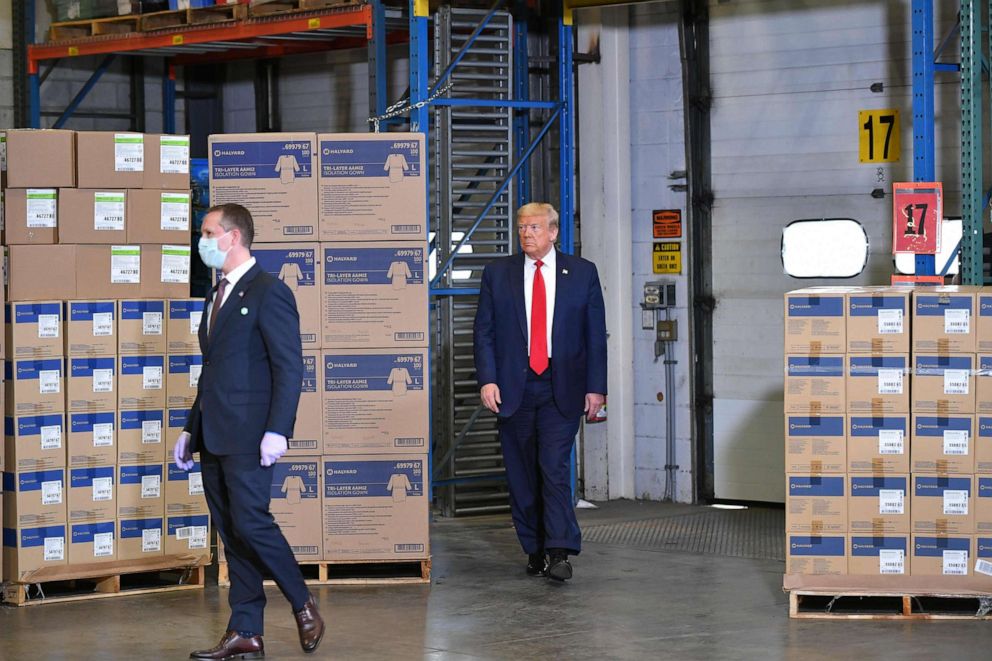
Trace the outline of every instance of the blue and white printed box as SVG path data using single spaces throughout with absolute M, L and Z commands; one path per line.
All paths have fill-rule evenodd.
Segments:
M 67 466 L 72 467 L 89 467 L 114 464 L 118 462 L 116 411 L 112 409 L 107 411 L 92 413 L 72 413 L 68 415 L 68 455 Z
M 317 456 L 305 457 L 295 456 L 283 459 L 273 466 L 270 495 L 270 510 L 297 559 L 301 561 L 314 561 L 322 559 L 322 530 L 313 524 L 322 517 L 321 468 L 321 458 Z
M 117 523 L 115 518 L 111 518 L 105 521 L 70 523 L 69 527 L 70 533 L 68 556 L 68 564 L 73 565 L 82 565 L 101 562 L 112 562 L 117 560 L 116 543 L 116 531 Z
M 40 359 L 6 359 L 4 381 L 6 413 L 16 415 L 35 415 L 65 412 L 64 379 L 64 359 L 60 357 Z
M 299 313 L 301 343 L 304 349 L 320 348 L 321 339 L 321 267 L 320 246 L 316 243 L 295 243 L 261 244 L 255 243 L 252 247 L 252 253 L 261 269 L 282 281 L 293 292 Z
M 6 416 L 4 422 L 4 460 L 0 462 L 0 466 L 5 465 L 8 471 L 34 471 L 61 468 L 66 465 L 66 449 L 65 416 L 61 413 L 50 414 Z
M 66 351 L 67 357 L 92 357 L 112 355 L 118 353 L 117 320 L 117 303 L 112 300 L 93 300 L 91 301 L 68 301 L 64 303 Z
M 784 299 L 785 331 L 784 352 L 788 354 L 841 354 L 847 352 L 845 297 L 848 288 L 815 287 L 793 291 L 786 294 Z
M 975 310 L 979 287 L 959 286 L 927 287 L 916 290 L 913 294 L 912 347 L 913 353 L 975 353 L 977 344 Z
M 786 371 L 784 405 L 786 414 L 833 415 L 841 415 L 846 412 L 845 355 L 790 355 L 786 355 Z
M 845 534 L 812 535 L 788 533 L 787 538 L 787 566 L 786 573 L 792 575 L 846 575 L 848 571 L 848 557 L 846 551 L 848 538 Z
M 58 300 L 48 302 L 16 302 L 4 305 L 5 331 L 6 358 L 51 358 L 63 355 L 63 325 L 62 304 Z
M 868 287 L 855 289 L 847 294 L 847 353 L 868 353 L 905 354 L 909 353 L 910 323 L 910 291 L 906 288 L 878 287 Z

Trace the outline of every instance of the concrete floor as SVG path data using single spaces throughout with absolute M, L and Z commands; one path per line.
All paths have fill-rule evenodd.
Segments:
M 288 606 L 275 588 L 271 588 L 265 639 L 268 659 L 453 659 L 671 659 L 675 660 L 756 659 L 953 659 L 957 661 L 992 659 L 992 626 L 987 622 L 932 622 L 928 623 L 789 621 L 786 595 L 781 592 L 782 562 L 656 551 L 590 544 L 575 562 L 575 580 L 561 587 L 527 575 L 507 516 L 468 520 L 440 520 L 433 527 L 434 580 L 431 586 L 363 587 L 319 587 L 314 590 L 330 628 L 317 655 L 302 655 Z M 0 610 L 0 659 L 184 659 L 192 648 L 214 645 L 227 621 L 226 590 L 208 586 L 205 590 Z M 622 502 L 579 512 L 582 525 L 683 514 L 695 508 L 663 504 Z

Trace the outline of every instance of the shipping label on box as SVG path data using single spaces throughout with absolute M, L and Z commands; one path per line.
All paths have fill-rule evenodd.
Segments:
M 804 473 L 842 473 L 846 471 L 846 416 L 813 416 L 787 415 L 785 429 L 786 457 L 786 471 Z
M 188 408 L 192 406 L 195 400 L 197 392 L 197 387 L 203 364 L 202 356 L 198 353 L 191 355 L 168 355 L 168 370 L 166 392 L 167 407 L 172 408 Z
M 191 266 L 191 248 L 188 243 L 184 245 L 140 245 L 141 258 L 140 267 L 141 271 L 139 291 L 141 297 L 165 299 L 174 298 L 188 298 L 190 294 L 189 286 Z
M 29 129 L 6 131 L 7 154 L 7 186 L 11 188 L 23 188 L 39 186 L 62 187 L 76 187 L 76 132 L 71 130 L 47 129 L 43 130 Z
M 118 460 L 118 452 L 116 440 L 116 412 L 112 409 L 104 412 L 88 413 L 68 413 L 69 424 L 67 462 L 69 467 L 90 467 L 115 464 Z
M 208 512 L 204 491 L 201 466 L 199 461 L 195 461 L 192 469 L 187 471 L 170 462 L 166 464 L 167 475 L 165 497 L 165 512 L 167 517 L 207 514 Z
M 70 412 L 94 412 L 112 410 L 117 406 L 116 377 L 116 355 L 100 357 L 82 357 L 68 358 L 67 407 Z
M 972 542 L 972 537 L 968 535 L 945 535 L 929 536 L 913 535 L 913 557 L 911 563 L 911 575 L 918 576 L 960 576 L 964 577 L 971 576 L 970 557 Z
M 878 536 L 872 536 L 852 535 L 848 563 L 848 571 L 850 575 L 910 575 L 911 571 L 910 544 L 910 536 L 906 534 L 889 534 Z
M 848 370 L 846 383 L 847 409 L 849 413 L 870 413 L 877 416 L 895 413 L 905 413 L 909 411 L 909 358 L 908 354 L 898 355 L 853 355 L 848 355 Z
M 322 501 L 319 481 L 321 466 L 321 457 L 293 457 L 275 464 L 273 468 L 270 496 L 270 510 L 297 559 L 311 561 L 322 559 L 322 532 L 312 524 L 322 517 Z
M 847 352 L 852 353 L 886 353 L 909 354 L 909 321 L 910 297 L 909 291 L 882 290 L 850 292 L 847 296 Z
M 3 472 L 4 510 L 4 525 L 12 527 L 30 527 L 43 526 L 66 522 L 67 511 L 65 489 L 65 469 L 60 468 L 41 471 Z
M 948 534 L 972 534 L 974 526 L 974 478 L 970 476 L 945 476 L 912 474 L 913 494 L 911 501 L 912 532 L 943 535 Z
M 879 417 L 849 415 L 849 422 L 847 443 L 848 471 L 854 473 L 874 473 L 885 474 L 909 472 L 910 442 L 910 418 L 908 414 L 895 414 Z
M 118 467 L 119 476 L 118 481 L 118 518 L 141 518 L 158 517 L 164 515 L 164 467 L 163 463 L 138 465 L 123 465 Z
M 980 353 L 983 352 L 992 352 L 992 291 L 983 289 L 976 297 L 976 306 L 978 310 L 978 315 L 976 321 L 976 351 Z
M 165 355 L 138 355 L 136 356 L 119 356 L 119 366 L 118 408 L 122 410 L 162 410 L 166 405 L 165 373 Z
M 128 192 L 128 223 L 126 244 L 188 244 L 191 230 L 191 195 L 189 190 L 143 190 Z
M 5 306 L 6 334 L 6 350 L 5 355 L 9 358 L 53 358 L 63 355 L 63 318 L 61 302 L 18 302 L 10 303 Z
M 53 188 L 28 188 L 26 189 L 6 189 L 4 197 L 4 238 L 7 245 L 50 245 L 58 243 L 58 190 Z
M 56 414 L 5 416 L 5 435 L 4 444 L 5 464 L 8 470 L 17 471 L 35 471 L 66 467 L 66 446 L 63 413 Z
M 316 243 L 287 243 L 285 244 L 253 244 L 252 253 L 260 268 L 285 283 L 293 293 L 296 301 L 300 319 L 300 337 L 304 349 L 321 347 L 321 319 L 320 315 L 321 293 L 320 246 Z
M 909 474 L 900 475 L 853 475 L 849 477 L 850 491 L 848 502 L 849 529 L 852 533 L 882 535 L 887 533 L 910 532 Z
M 177 135 L 145 134 L 144 139 L 145 153 L 144 157 L 145 165 L 142 188 L 147 189 L 161 189 L 182 188 L 189 185 L 190 145 L 190 135 Z
M 426 349 L 402 351 L 383 349 L 329 350 L 323 353 L 323 398 L 324 454 L 359 454 L 426 453 L 429 421 L 429 400 L 425 381 Z
M 320 155 L 319 204 L 320 241 L 378 241 L 418 239 L 426 236 L 427 190 L 425 171 L 426 156 L 424 135 L 419 133 L 363 133 L 359 134 L 318 134 Z
M 913 472 L 945 474 L 973 474 L 975 470 L 975 416 L 967 415 L 933 416 L 925 415 L 913 415 L 913 435 L 911 452 Z
M 848 529 L 848 512 L 845 483 L 846 479 L 844 475 L 822 475 L 796 475 L 788 474 L 787 481 L 786 522 L 788 531 L 813 535 L 843 533 Z
M 100 301 L 69 301 L 64 304 L 65 324 L 65 347 L 67 357 L 92 357 L 116 354 L 118 350 L 116 301 L 110 300 Z
M 303 350 L 303 377 L 293 437 L 288 440 L 288 456 L 313 456 L 323 452 L 322 389 L 319 385 L 319 372 L 321 365 L 321 352 L 317 350 Z
M 975 413 L 974 355 L 915 355 L 912 389 L 912 411 L 922 413 L 935 413 L 939 415 Z
M 139 464 L 159 463 L 165 461 L 167 452 L 165 448 L 164 433 L 165 413 L 163 409 L 151 410 L 120 411 L 118 431 L 118 463 Z
M 200 352 L 198 333 L 200 324 L 203 318 L 205 301 L 201 299 L 168 300 L 168 312 L 166 336 L 169 353 L 182 354 L 191 354 Z
M 117 512 L 115 481 L 116 465 L 98 467 L 69 469 L 68 522 L 94 522 L 116 518 Z
M 977 354 L 976 358 L 977 368 L 974 381 L 976 394 L 976 413 L 992 414 L 992 355 Z
M 992 574 L 992 537 L 985 535 L 976 535 L 973 539 L 972 552 L 972 556 L 974 563 L 972 567 L 973 571 L 973 577 L 988 581 Z
M 91 299 L 124 299 L 140 297 L 142 293 L 141 284 L 142 263 L 141 246 L 115 245 L 86 245 L 64 246 L 75 249 L 74 277 L 75 281 L 75 289 L 73 295 L 65 298 Z
M 786 361 L 785 413 L 789 414 L 794 413 L 806 413 L 814 415 L 833 415 L 845 413 L 846 407 L 845 366 L 845 355 L 830 356 L 788 355 Z
M 423 559 L 429 556 L 429 503 L 425 455 L 394 455 L 371 458 L 367 456 L 345 456 L 322 459 L 324 560 L 366 560 Z
M 810 354 L 831 354 L 847 352 L 846 331 L 845 295 L 843 290 L 827 288 L 806 288 L 785 294 L 785 353 Z
M 164 550 L 165 555 L 172 555 L 193 556 L 195 562 L 210 558 L 209 541 L 209 514 L 196 515 L 166 516 L 167 533 Z
M 382 244 L 335 244 L 322 246 L 324 282 L 322 292 L 323 348 L 406 347 L 421 347 L 427 345 L 427 309 L 426 248 L 423 242 Z
M 975 532 L 981 534 L 992 534 L 992 475 L 975 475 L 976 491 L 976 497 L 974 501 L 975 507 Z
M 76 144 L 79 166 L 77 172 L 77 187 L 82 188 L 115 187 L 134 189 L 140 189 L 143 184 L 145 165 L 144 135 L 139 133 L 120 133 L 108 131 L 79 131 L 77 135 Z
M 119 340 L 118 353 L 135 355 L 144 354 L 165 354 L 167 345 L 165 326 L 165 300 L 121 300 L 119 304 L 119 319 L 118 334 Z
M 847 537 L 845 535 L 813 536 L 789 534 L 787 546 L 787 574 L 822 575 L 846 575 L 848 571 L 848 558 L 846 552 Z
M 127 242 L 127 228 L 129 215 L 127 209 L 127 191 L 123 190 L 61 188 L 58 192 L 58 242 L 62 244 L 118 244 Z
M 45 359 L 5 360 L 5 382 L 6 413 L 14 415 L 37 415 L 64 412 L 65 403 L 62 389 L 63 369 L 64 362 L 62 358 Z
M 141 519 L 119 519 L 119 535 L 118 560 L 133 560 L 164 555 L 163 532 L 163 516 Z
M 45 567 L 64 565 L 67 563 L 66 540 L 66 526 L 64 522 L 56 525 L 26 527 L 22 528 L 4 525 L 3 532 L 3 573 L 6 580 L 19 580 L 25 575 Z
M 98 522 L 70 523 L 70 543 L 68 553 L 68 564 L 73 565 L 83 565 L 96 562 L 111 562 L 117 560 L 115 537 L 116 520 L 112 517 L 108 520 Z
M 939 287 L 925 292 L 919 291 L 913 293 L 913 352 L 946 354 L 951 353 L 974 353 L 976 349 L 976 338 L 974 316 L 977 289 L 962 287 Z

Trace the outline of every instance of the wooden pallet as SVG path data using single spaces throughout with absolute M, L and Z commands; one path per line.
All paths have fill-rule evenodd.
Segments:
M 139 31 L 140 14 L 93 19 L 86 19 L 53 23 L 49 26 L 49 41 L 55 41 L 111 34 L 123 34 Z
M 300 566 L 307 584 L 316 585 L 379 585 L 424 584 L 430 583 L 432 560 L 428 559 L 402 562 L 388 561 L 335 562 L 301 562 Z M 218 570 L 218 583 L 220 587 L 230 587 L 228 564 L 220 560 Z M 275 585 L 274 581 L 266 580 L 265 585 Z
M 850 591 L 792 590 L 790 594 L 790 618 L 801 619 L 858 620 L 992 620 L 992 594 L 988 595 L 923 592 L 873 592 L 857 590 Z
M 140 15 L 139 29 L 143 32 L 192 26 L 231 22 L 245 19 L 247 15 L 247 6 L 239 4 L 226 4 L 197 8 L 191 8 L 171 11 L 155 12 Z
M 93 575 L 89 572 L 83 577 L 25 583 L 7 583 L 3 585 L 2 602 L 14 606 L 28 606 L 115 597 L 133 596 L 161 592 L 198 589 L 203 589 L 205 585 L 205 567 L 200 565 L 149 570 L 141 568 L 122 570 L 114 567 L 118 573 L 109 573 L 102 575 Z
M 311 11 L 332 8 L 351 7 L 363 4 L 363 0 L 269 0 L 264 2 L 252 3 L 249 10 L 250 15 L 254 17 L 265 16 L 276 14 Z

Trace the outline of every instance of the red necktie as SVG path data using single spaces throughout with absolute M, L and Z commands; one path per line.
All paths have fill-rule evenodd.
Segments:
M 546 293 L 544 281 L 541 271 L 543 261 L 537 259 L 533 284 L 531 307 L 531 324 L 530 353 L 529 364 L 531 369 L 537 374 L 542 374 L 547 368 L 549 363 L 547 341 L 547 312 Z
M 208 338 L 211 335 L 214 325 L 222 304 L 224 295 L 228 281 L 223 277 L 218 284 L 217 290 L 215 294 L 208 325 Z

